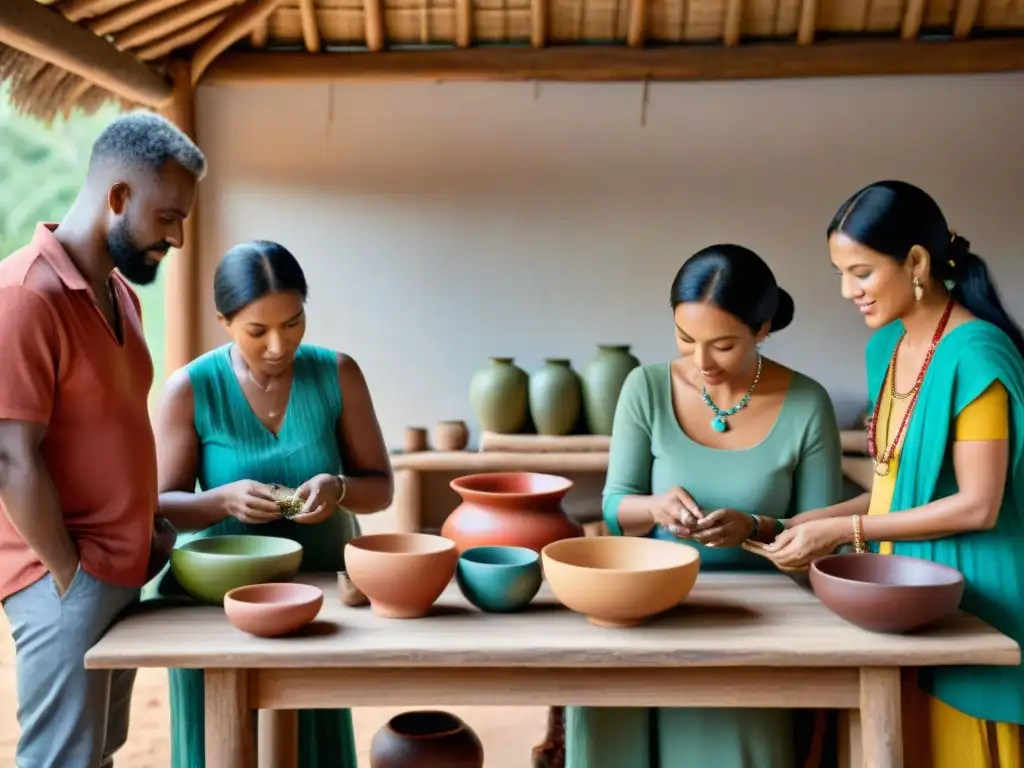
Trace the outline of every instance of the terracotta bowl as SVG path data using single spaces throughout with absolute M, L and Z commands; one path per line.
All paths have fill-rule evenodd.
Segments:
M 618 627 L 634 626 L 679 604 L 690 592 L 696 580 L 700 565 L 699 551 L 687 544 L 635 537 L 595 537 L 562 540 L 545 546 L 541 554 L 545 578 L 559 601 L 571 610 L 584 614 L 591 623 L 601 626 Z
M 810 582 L 815 593 L 825 606 L 845 620 L 866 630 L 888 633 L 905 633 L 920 629 L 949 616 L 958 609 L 964 590 L 964 576 L 956 569 L 926 560 L 898 555 L 867 554 L 831 554 L 813 562 L 810 569 Z
M 229 621 L 240 630 L 260 637 L 274 637 L 291 633 L 310 623 L 318 614 L 322 606 L 324 596 L 322 590 L 314 586 L 298 583 L 266 583 L 240 587 L 229 591 L 224 598 L 224 608 Z
M 344 556 L 347 574 L 352 583 L 369 599 L 372 611 L 377 615 L 389 618 L 417 618 L 425 616 L 451 580 L 455 572 L 458 556 L 455 543 L 444 537 L 420 533 L 384 533 L 357 537 L 346 544 Z

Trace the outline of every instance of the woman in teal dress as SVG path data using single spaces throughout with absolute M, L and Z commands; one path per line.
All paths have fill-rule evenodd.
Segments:
M 626 380 L 617 404 L 603 504 L 604 519 L 612 535 L 655 537 L 698 548 L 704 571 L 772 569 L 771 563 L 738 547 L 747 538 L 767 543 L 783 530 L 783 519 L 840 501 L 842 491 L 841 448 L 833 407 L 825 390 L 815 381 L 761 355 L 760 346 L 770 332 L 783 330 L 793 319 L 794 304 L 760 256 L 737 245 L 717 245 L 701 250 L 684 264 L 671 286 L 671 300 L 679 359 L 636 368 Z M 821 718 L 780 709 L 570 708 L 566 709 L 566 763 L 569 768 L 792 768 L 806 763 L 810 735 Z
M 303 545 L 302 571 L 344 571 L 343 548 L 360 530 L 354 514 L 382 511 L 392 500 L 392 477 L 388 455 L 364 377 L 354 359 L 331 350 L 303 344 L 307 282 L 294 256 L 277 243 L 259 241 L 240 244 L 226 253 L 215 272 L 214 295 L 219 320 L 232 341 L 198 358 L 169 377 L 157 421 L 160 511 L 179 531 L 195 533 L 180 540 L 228 534 L 266 535 L 291 538 Z M 204 687 L 202 670 L 170 669 L 173 768 L 204 768 Z M 299 711 L 299 768 L 357 768 L 351 717 L 348 710 Z M 285 521 L 271 495 L 271 482 L 297 489 L 307 503 L 298 517 Z M 168 572 L 159 583 L 160 594 L 176 594 L 180 589 Z

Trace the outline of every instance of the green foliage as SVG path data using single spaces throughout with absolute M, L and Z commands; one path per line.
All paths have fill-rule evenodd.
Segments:
M 48 126 L 35 119 L 18 113 L 10 102 L 6 88 L 0 88 L 0 260 L 30 241 L 37 222 L 59 222 L 73 202 L 84 178 L 92 143 L 104 127 L 119 111 L 115 105 L 107 106 L 91 115 L 76 113 L 66 120 L 58 119 Z M 142 303 L 146 336 L 151 348 L 155 370 L 154 394 L 160 389 L 164 375 L 164 269 L 155 284 L 138 289 Z

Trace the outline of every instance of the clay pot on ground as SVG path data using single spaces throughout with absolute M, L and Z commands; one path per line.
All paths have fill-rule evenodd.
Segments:
M 583 408 L 586 416 L 589 432 L 596 435 L 611 435 L 615 411 L 620 392 L 627 376 L 632 370 L 640 365 L 640 361 L 630 353 L 630 345 L 599 345 L 597 354 L 584 366 L 581 372 L 583 399 Z
M 482 744 L 473 730 L 458 717 L 444 711 L 410 711 L 395 716 L 379 729 L 372 739 L 370 753 L 370 768 L 484 768 L 484 754 Z
M 404 453 L 410 453 L 426 451 L 429 447 L 427 430 L 422 427 L 406 427 L 403 446 Z
M 528 377 L 525 371 L 514 365 L 514 358 L 492 357 L 487 365 L 477 371 L 471 378 L 469 396 L 474 413 L 483 430 L 505 434 L 517 433 L 522 429 L 528 418 Z
M 579 377 L 572 369 L 569 359 L 546 358 L 543 366 L 532 373 L 529 377 L 529 410 L 537 433 L 543 435 L 562 436 L 572 432 L 579 418 L 582 405 L 582 389 Z
M 499 472 L 464 476 L 451 481 L 450 487 L 461 496 L 462 502 L 445 521 L 440 533 L 455 542 L 459 552 L 478 546 L 501 546 L 524 547 L 538 552 L 549 543 L 563 539 L 583 536 L 583 526 L 566 515 L 561 502 L 573 485 L 572 480 L 553 475 L 524 472 Z
M 437 451 L 460 451 L 466 448 L 469 438 L 468 426 L 462 420 L 447 420 L 438 422 L 434 430 L 434 446 Z

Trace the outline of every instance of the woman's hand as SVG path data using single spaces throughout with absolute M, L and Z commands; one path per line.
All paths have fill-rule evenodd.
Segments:
M 681 538 L 689 537 L 692 529 L 696 526 L 703 516 L 698 506 L 691 496 L 682 487 L 676 487 L 664 494 L 651 497 L 650 514 L 656 524 L 660 525 L 675 535 Z
M 242 480 L 221 487 L 218 491 L 222 506 L 227 515 L 234 517 L 242 523 L 251 524 L 265 524 L 282 518 L 282 512 L 273 495 L 272 490 L 268 485 L 249 480 Z
M 345 489 L 344 481 L 338 476 L 324 473 L 317 475 L 304 483 L 296 490 L 295 496 L 306 501 L 300 513 L 293 518 L 294 522 L 306 524 L 314 524 L 322 522 L 330 517 L 335 511 L 341 499 Z
M 817 558 L 830 554 L 839 546 L 847 542 L 852 528 L 852 523 L 849 517 L 806 521 L 784 531 L 770 544 L 764 550 L 777 565 L 793 568 L 802 568 Z
M 697 523 L 691 535 L 693 539 L 707 546 L 716 547 L 736 547 L 752 535 L 754 528 L 754 518 L 749 514 L 732 509 L 720 509 L 703 516 Z

